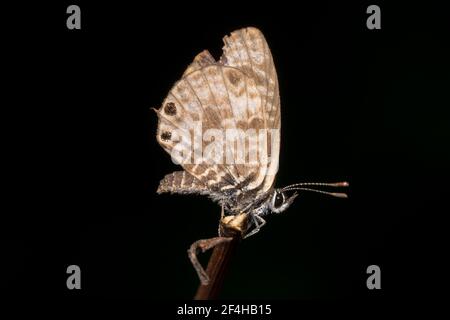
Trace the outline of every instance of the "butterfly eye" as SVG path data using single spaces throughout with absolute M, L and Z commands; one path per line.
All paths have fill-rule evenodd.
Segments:
M 283 193 L 279 192 L 278 191 L 274 199 L 274 203 L 273 204 L 274 208 L 278 208 L 282 205 L 283 205 L 285 198 Z

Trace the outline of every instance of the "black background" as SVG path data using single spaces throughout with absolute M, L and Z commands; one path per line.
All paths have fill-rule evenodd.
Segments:
M 194 240 L 215 236 L 221 208 L 204 197 L 156 195 L 159 179 L 177 168 L 155 140 L 157 118 L 149 107 L 157 107 L 196 54 L 207 48 L 217 59 L 221 56 L 222 37 L 239 28 L 253 25 L 262 30 L 271 48 L 279 77 L 282 108 L 282 146 L 277 186 L 304 181 L 350 181 L 349 200 L 333 199 L 314 194 L 302 194 L 285 214 L 270 218 L 264 230 L 241 244 L 224 286 L 221 298 L 349 299 L 394 299 L 437 296 L 445 278 L 444 217 L 449 212 L 442 206 L 448 193 L 449 133 L 449 48 L 443 7 L 407 4 L 395 6 L 379 3 L 382 13 L 382 30 L 366 29 L 366 4 L 325 3 L 290 5 L 277 1 L 271 4 L 234 2 L 177 4 L 97 3 L 79 1 L 16 7 L 4 15 L 15 14 L 7 28 L 6 64 L 11 68 L 5 94 L 13 96 L 4 109 L 6 134 L 5 155 L 11 180 L 6 181 L 3 265 L 7 267 L 3 282 L 10 297 L 37 299 L 45 297 L 73 299 L 92 298 L 191 299 L 199 282 L 185 252 Z M 82 269 L 82 290 L 66 289 L 66 268 L 73 263 Z M 380 265 L 382 290 L 369 291 L 366 287 L 366 268 L 372 264 Z M 80 4 L 82 30 L 66 29 L 66 7 L 71 4 Z

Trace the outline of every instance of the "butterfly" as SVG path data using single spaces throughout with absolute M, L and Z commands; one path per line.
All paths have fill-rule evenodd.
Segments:
M 282 188 L 275 188 L 274 183 L 279 164 L 281 117 L 280 108 L 279 85 L 274 63 L 268 44 L 260 30 L 251 26 L 233 32 L 223 38 L 224 44 L 222 57 L 217 62 L 207 50 L 198 54 L 183 74 L 180 80 L 175 83 L 159 109 L 154 109 L 158 115 L 157 140 L 164 150 L 170 154 L 174 162 L 180 164 L 184 170 L 174 172 L 165 176 L 160 182 L 157 193 L 198 194 L 207 195 L 219 204 L 222 208 L 218 237 L 196 241 L 187 252 L 198 274 L 202 284 L 206 285 L 210 279 L 196 258 L 197 249 L 206 250 L 231 239 L 227 231 L 232 230 L 245 239 L 258 232 L 266 223 L 265 217 L 272 213 L 278 214 L 286 210 L 298 195 L 297 191 L 314 191 L 345 199 L 346 193 L 320 191 L 313 187 L 345 187 L 349 184 L 345 182 L 331 183 L 298 183 Z

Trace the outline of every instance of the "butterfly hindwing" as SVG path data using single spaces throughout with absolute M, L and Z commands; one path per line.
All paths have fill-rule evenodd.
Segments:
M 227 186 L 235 186 L 241 182 L 253 172 L 259 169 L 259 163 L 232 163 L 235 156 L 235 147 L 223 143 L 222 159 L 208 159 L 216 154 L 209 154 L 207 151 L 212 149 L 210 140 L 202 134 L 206 132 L 212 133 L 217 130 L 223 133 L 228 129 L 240 129 L 245 131 L 252 127 L 258 126 L 262 129 L 262 111 L 261 100 L 254 81 L 238 69 L 230 67 L 214 64 L 196 70 L 186 75 L 174 85 L 162 106 L 157 112 L 159 117 L 157 140 L 170 155 L 175 147 L 180 150 L 185 150 L 185 154 L 191 154 L 190 161 L 179 161 L 185 170 L 204 183 L 209 186 L 220 184 Z M 192 138 L 196 134 L 195 130 L 201 125 L 202 140 L 201 153 L 204 159 L 200 162 L 193 157 L 197 151 Z M 243 136 L 238 136 L 242 145 L 246 143 Z M 248 142 L 246 146 L 255 147 Z

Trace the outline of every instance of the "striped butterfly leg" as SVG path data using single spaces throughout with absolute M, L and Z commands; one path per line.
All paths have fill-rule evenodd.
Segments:
M 194 268 L 196 271 L 203 286 L 204 285 L 208 285 L 210 279 L 208 275 L 198 260 L 197 255 L 200 251 L 204 253 L 206 251 L 215 247 L 220 244 L 232 241 L 234 239 L 231 237 L 222 237 L 218 236 L 220 237 L 216 237 L 208 239 L 202 239 L 194 242 L 188 250 L 188 255 Z
M 253 215 L 252 218 L 253 221 L 255 225 L 254 229 L 243 237 L 243 239 L 245 239 L 259 232 L 262 227 L 266 224 L 266 222 L 261 216 L 257 215 Z

